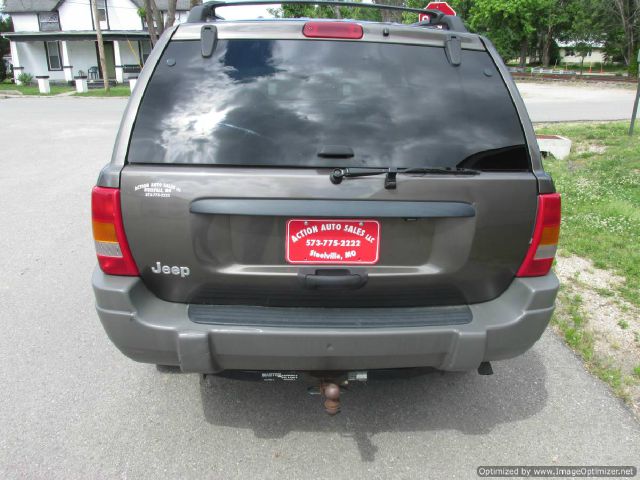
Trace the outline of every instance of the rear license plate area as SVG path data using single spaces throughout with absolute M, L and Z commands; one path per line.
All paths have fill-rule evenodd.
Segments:
M 334 264 L 369 265 L 376 264 L 379 259 L 380 235 L 380 222 L 373 220 L 336 220 L 292 219 L 287 221 L 286 230 L 286 262 L 293 264 Z

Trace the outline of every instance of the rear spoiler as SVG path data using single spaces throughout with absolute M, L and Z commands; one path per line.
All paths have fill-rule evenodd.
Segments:
M 262 5 L 291 4 L 340 6 L 345 7 L 378 9 L 399 11 L 420 14 L 425 14 L 429 17 L 428 21 L 417 22 L 411 25 L 422 27 L 433 28 L 442 28 L 451 31 L 465 33 L 469 33 L 460 17 L 447 15 L 442 12 L 437 10 L 429 10 L 389 5 L 375 4 L 333 0 L 214 0 L 195 7 L 189 12 L 187 23 L 200 23 L 209 21 L 224 20 L 222 17 L 216 16 L 215 10 L 220 7 L 231 6 Z

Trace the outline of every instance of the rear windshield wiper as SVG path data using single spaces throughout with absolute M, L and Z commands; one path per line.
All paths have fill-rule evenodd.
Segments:
M 376 168 L 350 168 L 337 168 L 332 171 L 330 175 L 330 181 L 334 184 L 340 184 L 344 178 L 351 178 L 386 174 L 385 181 L 385 189 L 395 189 L 397 185 L 396 178 L 398 174 L 420 174 L 443 175 L 464 175 L 471 176 L 479 174 L 481 172 L 473 169 L 459 168 L 419 167 L 415 168 L 398 168 L 394 167 Z

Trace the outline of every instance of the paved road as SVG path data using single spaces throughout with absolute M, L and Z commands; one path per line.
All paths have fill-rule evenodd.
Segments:
M 580 121 L 589 120 L 625 120 L 631 118 L 635 96 L 635 90 L 628 87 L 613 86 L 606 84 L 599 84 L 595 86 L 576 85 L 558 82 L 547 83 L 531 82 L 519 82 L 518 86 L 527 106 L 530 116 L 534 122 Z
M 350 478 L 475 478 L 476 466 L 496 464 L 637 464 L 640 450 L 640 424 L 601 382 L 587 374 L 579 361 L 552 333 L 547 333 L 531 352 L 513 361 L 495 363 L 495 376 L 483 378 L 473 373 L 439 375 L 356 387 L 344 397 L 344 413 L 333 419 L 323 414 L 317 397 L 308 397 L 302 384 L 275 385 L 222 381 L 212 386 L 201 385 L 197 375 L 157 372 L 156 367 L 130 362 L 110 344 L 94 312 L 90 280 L 94 260 L 89 221 L 89 193 L 100 167 L 107 161 L 123 103 L 117 101 L 67 98 L 0 100 L 0 113 L 11 120 L 0 131 L 0 201 L 2 216 L 0 250 L 0 479 L 186 478 Z

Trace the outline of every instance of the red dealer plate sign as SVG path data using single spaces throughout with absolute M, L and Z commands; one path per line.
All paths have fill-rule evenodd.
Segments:
M 287 222 L 286 261 L 293 264 L 374 264 L 378 262 L 379 254 L 379 247 L 380 225 L 378 221 L 370 220 L 316 220 L 292 219 Z

